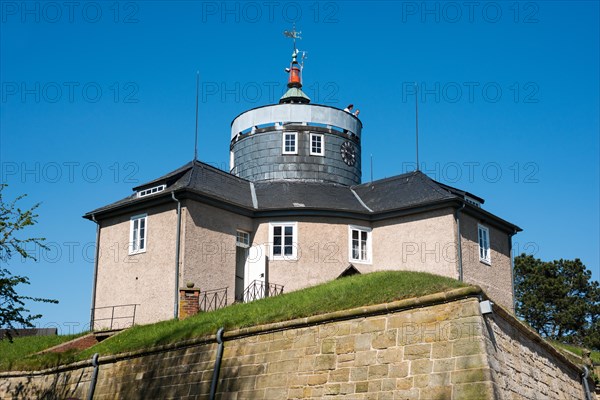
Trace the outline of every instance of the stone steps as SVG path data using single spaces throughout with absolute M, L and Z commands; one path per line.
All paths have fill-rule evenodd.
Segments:
M 83 336 L 74 339 L 49 348 L 37 353 L 37 354 L 50 353 L 62 353 L 70 350 L 74 350 L 81 351 L 87 349 L 109 337 L 123 330 L 113 330 L 111 331 L 107 331 L 93 332 Z

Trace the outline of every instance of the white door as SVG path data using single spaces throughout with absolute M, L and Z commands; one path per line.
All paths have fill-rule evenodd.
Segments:
M 235 301 L 243 301 L 243 293 L 246 287 L 245 282 L 245 277 L 246 263 L 248 256 L 249 248 L 238 245 L 236 248 L 236 262 L 235 285 Z
M 266 247 L 263 245 L 255 245 L 250 248 L 248 254 L 245 265 L 244 286 L 249 291 L 244 294 L 244 301 L 250 301 L 265 297 L 265 292 L 267 283 L 266 268 Z

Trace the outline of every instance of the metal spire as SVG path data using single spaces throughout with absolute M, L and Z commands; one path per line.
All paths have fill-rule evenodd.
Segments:
M 287 85 L 288 89 L 284 95 L 280 99 L 279 103 L 302 103 L 306 104 L 310 102 L 310 98 L 302 91 L 302 72 L 304 64 L 304 60 L 306 59 L 306 52 L 302 51 L 299 51 L 296 45 L 296 39 L 301 39 L 301 32 L 296 30 L 295 23 L 293 29 L 293 31 L 283 31 L 285 37 L 293 39 L 293 47 L 292 60 L 289 68 L 285 68 L 288 75 L 288 81 Z M 302 52 L 301 62 L 298 62 L 298 55 Z

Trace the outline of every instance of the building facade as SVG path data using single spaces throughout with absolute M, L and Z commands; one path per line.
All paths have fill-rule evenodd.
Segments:
M 511 237 L 521 229 L 483 209 L 483 199 L 464 191 L 437 182 L 418 171 L 361 184 L 361 120 L 349 111 L 312 103 L 302 91 L 302 65 L 297 61 L 298 51 L 294 50 L 289 72 L 288 89 L 278 104 L 256 108 L 240 114 L 231 124 L 230 171 L 225 172 L 195 160 L 159 178 L 135 188 L 133 194 L 119 201 L 87 213 L 84 217 L 96 222 L 98 254 L 95 265 L 92 313 L 92 329 L 119 328 L 135 323 L 148 323 L 179 317 L 179 289 L 194 287 L 208 305 L 213 300 L 221 305 L 300 289 L 351 274 L 387 270 L 404 270 L 428 272 L 480 285 L 497 303 L 513 310 Z

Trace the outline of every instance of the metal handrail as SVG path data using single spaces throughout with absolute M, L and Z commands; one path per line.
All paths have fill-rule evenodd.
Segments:
M 215 289 L 201 292 L 199 302 L 199 310 L 204 312 L 213 311 L 227 306 L 227 293 L 228 289 L 226 286 L 225 288 Z
M 115 320 L 120 319 L 127 319 L 131 318 L 131 326 L 135 326 L 135 317 L 138 304 L 126 304 L 124 305 L 117 305 L 113 306 L 97 307 L 92 309 L 94 317 L 93 322 L 93 326 L 90 327 L 91 330 L 94 331 L 94 327 L 98 321 L 110 320 L 110 330 L 115 329 L 113 324 Z M 115 308 L 119 308 L 120 307 L 133 307 L 133 315 L 117 317 L 114 316 L 115 312 Z M 96 310 L 105 309 L 109 309 L 107 308 L 111 308 L 111 318 L 95 318 Z
M 246 302 L 250 302 L 259 299 L 267 297 L 271 297 L 279 295 L 283 293 L 284 287 L 285 286 L 272 283 L 267 284 L 265 281 L 255 280 L 244 290 L 241 301 Z

